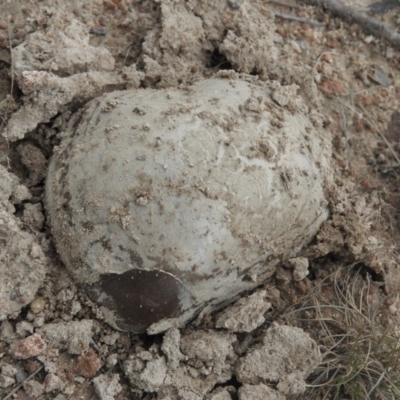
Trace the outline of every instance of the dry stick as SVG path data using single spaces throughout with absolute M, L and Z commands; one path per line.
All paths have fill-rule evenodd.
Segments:
M 348 22 L 357 24 L 366 32 L 377 36 L 386 39 L 389 43 L 395 47 L 400 48 L 400 35 L 387 27 L 387 26 L 361 14 L 357 11 L 343 4 L 337 0 L 303 0 L 304 3 L 314 6 L 323 8 L 334 15 Z
M 44 365 L 42 365 L 39 367 L 22 382 L 15 387 L 9 394 L 5 396 L 2 400 L 6 400 L 10 398 L 14 394 L 22 387 L 24 383 L 31 379 L 39 373 L 44 367 Z
M 288 14 L 276 12 L 274 10 L 274 16 L 280 18 L 295 21 L 319 27 L 325 26 L 325 24 L 317 21 L 309 20 L 305 18 L 300 17 Z

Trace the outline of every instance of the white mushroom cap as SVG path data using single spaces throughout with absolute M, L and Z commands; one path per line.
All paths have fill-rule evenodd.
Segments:
M 243 80 L 208 79 L 189 87 L 157 90 L 145 89 L 109 93 L 89 103 L 82 112 L 51 161 L 46 188 L 46 198 L 49 221 L 58 251 L 63 261 L 75 278 L 102 307 L 107 321 L 117 328 L 131 331 L 156 333 L 174 326 L 181 326 L 203 309 L 212 310 L 222 303 L 232 301 L 239 293 L 253 288 L 272 275 L 278 262 L 292 257 L 311 240 L 328 215 L 327 202 L 324 196 L 325 182 L 330 179 L 329 157 L 330 153 L 329 138 L 320 126 L 315 127 L 306 114 L 307 108 L 298 96 L 287 99 L 287 108 L 276 103 L 276 84 L 250 83 Z

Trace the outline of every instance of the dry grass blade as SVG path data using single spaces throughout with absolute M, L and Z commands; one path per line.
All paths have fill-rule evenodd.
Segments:
M 400 338 L 394 326 L 384 328 L 383 324 L 376 323 L 378 312 L 382 313 L 382 303 L 378 304 L 371 300 L 372 285 L 368 276 L 364 278 L 360 275 L 359 271 L 355 272 L 349 267 L 342 267 L 335 274 L 330 276 L 320 283 L 307 297 L 303 303 L 287 311 L 285 318 L 293 324 L 301 324 L 302 328 L 308 330 L 318 342 L 324 359 L 311 376 L 310 384 L 304 398 L 323 399 L 350 399 L 354 400 L 377 399 L 400 399 Z

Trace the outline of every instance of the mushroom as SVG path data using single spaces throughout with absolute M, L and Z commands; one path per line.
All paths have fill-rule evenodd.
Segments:
M 242 292 L 251 290 L 272 276 L 278 263 L 294 257 L 315 235 L 328 213 L 324 190 L 331 177 L 329 136 L 310 114 L 301 97 L 294 95 L 279 103 L 276 91 L 284 88 L 254 79 L 218 77 L 201 81 L 189 87 L 162 89 L 145 89 L 112 92 L 93 100 L 74 116 L 61 144 L 51 160 L 46 185 L 46 206 L 49 223 L 60 257 L 79 285 L 102 310 L 105 320 L 117 329 L 138 333 L 160 333 L 174 326 L 181 327 L 200 313 L 211 312 L 236 299 Z

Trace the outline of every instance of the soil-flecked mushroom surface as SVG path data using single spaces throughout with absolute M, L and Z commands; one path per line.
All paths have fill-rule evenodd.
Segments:
M 0 3 L 0 399 L 145 399 L 176 400 L 339 399 L 400 399 L 399 335 L 400 329 L 399 196 L 398 170 L 400 163 L 399 51 L 384 41 L 317 8 L 294 1 L 141 1 L 137 0 L 28 1 Z M 385 2 L 372 17 L 395 30 L 400 10 Z M 347 4 L 368 16 L 369 1 Z

